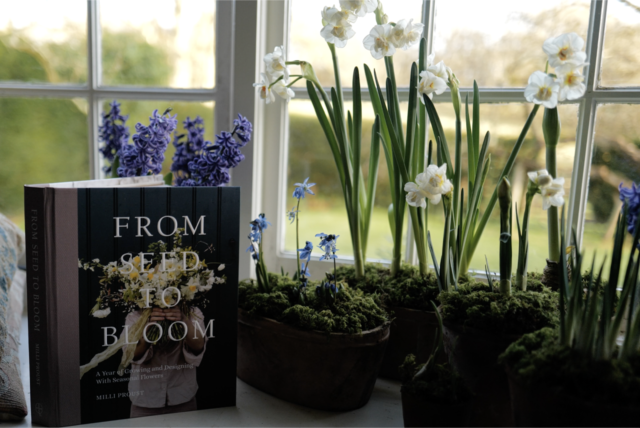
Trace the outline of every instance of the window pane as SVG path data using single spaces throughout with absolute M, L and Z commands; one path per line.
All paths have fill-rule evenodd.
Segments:
M 532 104 L 480 104 L 481 128 L 481 140 L 488 130 L 492 134 L 489 151 L 491 155 L 491 168 L 485 183 L 480 213 L 482 215 L 496 185 L 501 172 L 532 108 Z M 542 126 L 543 109 L 540 109 L 529 131 L 509 177 L 512 187 L 513 203 L 518 205 L 518 212 L 522 220 L 528 179 L 527 172 L 545 168 L 545 148 Z M 578 109 L 578 105 L 560 105 L 559 109 L 562 126 L 561 137 L 557 149 L 558 176 L 565 177 L 565 201 L 568 201 L 573 166 Z M 542 200 L 539 195 L 534 198 L 531 210 L 529 232 L 529 271 L 542 272 L 548 252 L 547 231 L 547 214 L 542 208 Z M 477 248 L 470 266 L 473 269 L 484 271 L 485 255 L 493 272 L 499 270 L 499 254 L 498 247 L 500 230 L 499 219 L 499 211 L 496 205 Z M 430 207 L 429 226 L 436 253 L 440 256 L 444 222 L 443 208 L 439 205 Z M 436 105 L 444 127 L 451 155 L 455 154 L 455 117 L 450 103 Z M 462 145 L 463 158 L 462 185 L 465 191 L 465 200 L 468 194 L 466 131 L 463 118 Z M 516 266 L 517 248 L 516 224 L 514 220 L 514 236 L 513 243 L 514 271 Z M 434 138 L 430 129 L 430 139 Z
M 87 128 L 87 102 L 83 99 L 72 99 L 0 98 L 0 146 L 2 150 L 2 166 L 0 170 L 0 210 L 22 227 L 24 223 L 23 188 L 24 184 L 30 184 L 89 179 L 88 141 Z
M 215 82 L 214 47 L 215 0 L 146 0 L 142 1 L 110 0 L 101 2 L 100 11 L 102 34 L 102 84 L 107 85 L 127 85 L 180 88 L 212 88 Z
M 0 81 L 15 81 L 39 83 L 85 83 L 87 78 L 87 16 L 86 1 L 80 0 L 41 1 L 27 0 L 17 1 L 9 0 L 0 0 Z
M 617 1 L 615 2 L 608 2 L 607 11 L 606 29 L 600 85 L 607 87 L 622 86 L 640 86 L 640 8 L 629 2 Z
M 331 55 L 328 47 L 320 32 L 323 28 L 321 14 L 325 5 L 331 7 L 335 3 L 312 2 L 307 0 L 291 0 L 291 27 L 290 52 L 287 57 L 288 60 L 304 60 L 312 64 L 321 83 L 326 87 L 335 86 L 335 80 Z M 353 29 L 356 33 L 347 43 L 345 48 L 336 48 L 340 69 L 342 87 L 351 87 L 354 67 L 359 67 L 361 85 L 364 89 L 367 85 L 365 77 L 363 64 L 367 64 L 372 70 L 376 70 L 380 84 L 384 86 L 386 75 L 384 59 L 377 60 L 372 57 L 370 52 L 363 47 L 363 40 L 376 24 L 374 13 L 370 13 L 358 19 L 353 25 Z M 397 0 L 384 2 L 384 11 L 388 16 L 390 22 L 395 22 L 401 19 L 413 19 L 414 23 L 422 21 L 422 0 Z M 398 50 L 394 56 L 397 86 L 409 86 L 411 63 L 418 60 L 418 44 L 405 51 Z M 299 74 L 299 68 L 294 66 L 291 70 L 292 74 Z M 307 84 L 301 79 L 295 86 L 303 87 Z M 338 1 L 335 6 L 339 7 Z
M 455 1 L 437 1 L 434 41 L 435 58 L 436 62 L 442 60 L 454 71 L 463 87 L 472 87 L 474 78 L 481 87 L 522 87 L 526 86 L 529 75 L 536 70 L 545 70 L 546 56 L 542 49 L 542 44 L 547 38 L 570 32 L 575 32 L 586 40 L 590 4 L 590 0 L 548 0 L 526 1 L 500 0 L 459 0 Z
M 330 148 L 309 101 L 292 100 L 289 105 L 290 135 L 288 157 L 286 198 L 287 210 L 295 205 L 296 199 L 292 197 L 294 184 L 310 177 L 309 181 L 317 183 L 312 189 L 317 195 L 303 199 L 300 209 L 300 246 L 308 240 L 316 244 L 316 233 L 339 234 L 339 256 L 353 256 L 348 223 L 341 186 L 334 160 Z M 391 202 L 388 175 L 383 151 L 381 148 L 376 197 L 367 253 L 368 259 L 392 259 L 392 241 L 387 212 L 388 207 Z M 364 178 L 367 179 L 372 124 L 374 120 L 372 105 L 365 102 L 362 107 L 363 115 L 362 156 Z M 284 250 L 294 252 L 296 247 L 295 226 L 284 223 L 287 219 L 277 219 L 286 225 L 285 230 L 286 236 Z M 404 104 L 400 108 L 406 111 L 408 105 Z M 345 103 L 347 109 L 351 109 L 351 103 Z
M 589 182 L 588 204 L 586 213 L 583 246 L 587 256 L 586 260 L 591 264 L 591 258 L 596 250 L 601 262 L 606 253 L 610 257 L 612 249 L 616 218 L 622 205 L 619 199 L 618 186 L 622 183 L 625 187 L 630 187 L 632 182 L 640 184 L 640 131 L 636 125 L 637 118 L 640 113 L 640 105 L 605 105 L 598 108 L 596 123 L 595 142 Z
M 199 115 L 204 121 L 205 131 L 204 137 L 206 141 L 213 141 L 214 137 L 214 102 L 203 102 L 151 101 L 141 101 L 121 100 L 121 111 L 123 115 L 129 115 L 126 125 L 129 129 L 130 134 L 129 143 L 133 144 L 131 138 L 135 133 L 135 125 L 139 122 L 146 126 L 149 126 L 149 118 L 156 108 L 160 114 L 168 108 L 172 108 L 171 115 L 177 114 L 178 126 L 176 130 L 179 134 L 183 134 L 183 123 L 187 117 L 194 118 Z M 172 162 L 172 158 L 175 152 L 175 147 L 170 143 L 165 154 L 165 160 L 163 164 L 163 174 L 167 174 L 170 170 Z M 109 105 L 111 100 L 103 102 L 102 107 L 104 111 L 109 111 Z

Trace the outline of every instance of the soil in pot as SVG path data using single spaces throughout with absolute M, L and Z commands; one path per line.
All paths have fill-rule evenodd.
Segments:
M 434 366 L 425 379 L 414 380 L 414 376 L 424 364 L 417 364 L 414 355 L 409 355 L 399 370 L 403 377 L 403 385 L 401 389 L 404 427 L 430 427 L 449 426 L 453 427 L 468 426 L 473 402 L 473 395 L 460 376 L 452 370 L 448 364 L 442 364 Z
M 237 374 L 240 379 L 253 386 L 279 398 L 316 409 L 341 411 L 359 408 L 367 403 L 371 395 L 389 337 L 389 325 L 387 315 L 371 297 L 365 297 L 361 291 L 345 289 L 337 293 L 335 302 L 327 304 L 315 296 L 315 286 L 310 285 L 305 292 L 306 297 L 304 305 L 295 299 L 297 283 L 285 277 L 269 274 L 273 289 L 268 293 L 261 293 L 251 281 L 241 282 L 239 289 L 238 358 Z
M 439 289 L 436 276 L 431 271 L 425 276 L 420 275 L 418 267 L 407 264 L 403 264 L 397 275 L 392 277 L 389 269 L 377 264 L 366 264 L 365 269 L 365 278 L 356 280 L 355 271 L 352 267 L 342 267 L 337 270 L 337 277 L 346 282 L 353 288 L 359 289 L 370 295 L 376 296 L 387 310 L 392 320 L 389 343 L 380 370 L 381 377 L 397 380 L 402 380 L 398 369 L 408 354 L 414 354 L 419 363 L 426 362 L 436 336 L 437 328 L 437 319 L 430 304 L 431 301 L 438 302 Z M 472 279 L 465 277 L 461 281 L 466 284 Z
M 471 422 L 471 426 L 513 426 L 507 378 L 503 368 L 498 363 L 498 356 L 513 342 L 523 334 L 550 325 L 556 325 L 559 319 L 556 310 L 557 295 L 547 289 L 542 292 L 514 292 L 509 297 L 489 289 L 487 285 L 476 284 L 469 286 L 459 286 L 459 290 L 440 294 L 441 308 L 444 321 L 444 343 L 452 366 L 460 373 L 476 396 Z
M 518 426 L 637 426 L 640 420 L 640 355 L 627 362 L 618 359 L 595 361 L 586 358 L 570 348 L 558 345 L 556 329 L 545 328 L 539 331 L 525 335 L 510 346 L 499 360 L 506 365 L 511 393 L 514 422 Z

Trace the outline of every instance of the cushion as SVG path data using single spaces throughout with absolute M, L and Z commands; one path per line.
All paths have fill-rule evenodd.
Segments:
M 0 421 L 7 420 L 18 420 L 23 418 L 27 415 L 28 409 L 21 379 L 21 366 L 19 356 L 20 333 L 22 320 L 24 288 L 26 283 L 26 273 L 19 270 L 12 279 L 8 302 L 7 323 L 7 335 L 4 347 L 4 354 L 0 360 Z
M 25 249 L 25 237 L 23 232 L 5 216 L 0 213 L 0 420 L 22 419 L 27 413 L 27 406 L 20 376 L 19 347 L 19 342 L 23 305 L 23 298 L 26 279 L 26 273 L 17 270 L 17 264 Z
M 25 246 L 25 240 L 24 233 L 12 222 L 5 216 L 0 213 L 0 358 L 3 354 L 5 349 L 5 342 L 7 338 L 7 316 L 9 301 L 9 291 L 12 281 L 17 269 L 17 262 L 24 252 Z

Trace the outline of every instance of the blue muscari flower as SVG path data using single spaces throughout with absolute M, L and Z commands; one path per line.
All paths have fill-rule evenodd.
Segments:
M 640 215 L 640 186 L 633 183 L 630 188 L 624 188 L 622 182 L 619 187 L 620 199 L 627 207 L 627 228 L 629 233 L 634 234 L 635 230 L 634 229 Z
M 110 110 L 106 113 L 102 112 L 102 123 L 98 129 L 98 141 L 105 144 L 98 149 L 106 160 L 113 162 L 116 155 L 119 152 L 123 145 L 127 145 L 129 137 L 129 129 L 125 124 L 129 116 L 121 115 L 120 104 L 114 99 L 110 104 Z M 104 173 L 111 173 L 111 165 L 103 167 Z
M 329 235 L 322 233 L 316 235 L 316 237 L 320 237 L 321 241 L 319 245 L 319 248 L 326 252 L 322 257 L 321 255 L 320 261 L 325 260 L 337 259 L 337 256 L 335 254 L 338 250 L 336 247 L 336 242 L 339 235 Z
M 288 217 L 288 220 L 291 220 L 291 224 L 295 221 L 296 215 L 299 211 L 300 210 L 295 210 L 296 207 L 295 206 L 287 213 Z
M 118 175 L 122 177 L 141 176 L 150 174 L 158 174 L 161 172 L 164 159 L 164 154 L 170 141 L 170 136 L 174 132 L 177 125 L 177 115 L 171 116 L 166 112 L 162 115 L 158 114 L 157 108 L 150 118 L 150 123 L 148 127 L 139 123 L 135 125 L 136 133 L 132 137 L 133 145 L 123 145 L 119 153 L 121 166 L 118 170 Z
M 233 133 L 235 134 L 242 143 L 241 146 L 242 147 L 248 143 L 251 139 L 252 135 L 252 125 L 250 121 L 238 113 L 238 118 L 233 121 L 233 124 L 235 128 Z
M 303 183 L 294 183 L 294 186 L 297 186 L 294 191 L 293 193 L 293 197 L 298 198 L 296 199 L 304 198 L 306 193 L 313 195 L 316 195 L 309 189 L 316 184 L 314 183 L 308 183 L 309 178 L 308 176 Z
M 306 259 L 308 263 L 310 261 L 311 255 L 313 249 L 313 245 L 310 241 L 306 241 L 306 244 L 304 248 L 300 249 L 297 250 L 300 254 L 300 259 L 302 260 Z

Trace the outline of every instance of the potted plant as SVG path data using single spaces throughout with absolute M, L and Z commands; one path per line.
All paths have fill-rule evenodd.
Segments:
M 520 290 L 511 285 L 511 196 L 508 181 L 504 178 L 499 187 L 499 195 L 501 220 L 500 249 L 500 283 L 494 281 L 487 265 L 487 284 L 477 283 L 446 288 L 439 296 L 444 323 L 444 344 L 453 367 L 460 373 L 476 396 L 471 422 L 472 426 L 511 426 L 508 384 L 504 372 L 497 364 L 498 357 L 507 346 L 522 335 L 557 323 L 556 299 L 553 292 L 545 288 L 540 291 Z M 441 283 L 446 284 L 446 276 L 452 273 L 442 262 L 438 274 Z M 434 264 L 438 265 L 433 251 Z
M 430 302 L 438 321 L 437 336 L 427 362 L 423 364 L 418 364 L 414 355 L 408 355 L 400 369 L 403 379 L 403 384 L 401 390 L 404 426 L 409 427 L 468 426 L 473 395 L 459 374 L 453 370 L 448 363 L 438 363 L 442 358 L 438 355 L 444 353 L 442 338 L 442 320 L 433 302 Z
M 560 263 L 562 271 L 562 283 L 559 294 L 560 322 L 558 328 L 547 328 L 525 335 L 509 347 L 499 359 L 506 365 L 509 376 L 514 422 L 519 426 L 634 426 L 640 419 L 640 410 L 637 405 L 640 398 L 640 311 L 638 305 L 638 274 L 640 267 L 640 193 L 635 185 L 630 189 L 622 189 L 621 198 L 626 201 L 617 223 L 608 282 L 603 281 L 604 264 L 596 271 L 594 257 L 586 286 L 580 274 L 584 262 L 581 252 L 574 248 L 570 260 L 573 271 L 569 274 L 565 263 Z M 625 269 L 623 263 L 623 251 L 626 227 L 633 236 Z M 566 241 L 562 230 L 561 243 Z M 622 289 L 618 295 L 619 285 Z
M 322 282 L 309 281 L 309 266 L 314 245 L 309 240 L 299 252 L 298 261 L 300 268 L 291 278 L 283 272 L 279 275 L 268 272 L 262 248 L 264 232 L 270 224 L 262 213 L 251 225 L 249 250 L 255 263 L 257 280 L 246 280 L 239 284 L 238 333 L 238 377 L 249 384 L 281 399 L 321 410 L 352 410 L 366 405 L 371 395 L 389 337 L 388 316 L 372 297 L 364 295 L 363 291 L 346 287 L 336 279 L 337 240 L 339 236 L 321 233 L 315 236 L 320 239 L 319 246 L 324 252 L 320 259 L 333 261 L 333 269 Z M 300 200 L 306 194 L 312 194 L 310 188 L 313 183 L 299 183 L 294 194 L 298 199 L 297 209 L 289 212 L 289 219 L 298 220 L 300 213 Z

